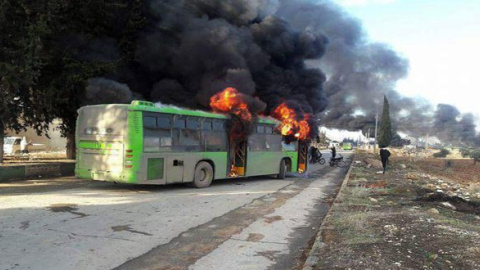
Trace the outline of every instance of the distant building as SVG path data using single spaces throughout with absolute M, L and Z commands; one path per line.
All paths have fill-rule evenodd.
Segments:
M 66 138 L 61 137 L 61 133 L 58 127 L 60 123 L 60 120 L 55 120 L 50 126 L 48 132 L 49 138 L 44 135 L 39 136 L 33 128 L 27 128 L 27 130 L 16 133 L 15 131 L 9 130 L 6 131 L 6 137 L 10 136 L 21 137 L 26 137 L 27 142 L 31 142 L 37 144 L 45 144 L 47 150 L 52 151 L 58 151 L 65 150 L 66 146 Z
M 329 148 L 336 147 L 336 148 L 340 147 L 340 143 L 337 141 L 331 141 L 329 144 Z

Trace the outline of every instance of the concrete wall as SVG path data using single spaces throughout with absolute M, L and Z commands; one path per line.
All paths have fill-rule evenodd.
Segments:
M 66 162 L 64 163 L 35 164 L 29 165 L 20 165 L 4 166 L 0 166 L 0 182 L 18 179 L 27 179 L 25 178 L 37 179 L 40 175 L 41 177 L 58 176 L 74 176 L 75 163 L 71 162 Z

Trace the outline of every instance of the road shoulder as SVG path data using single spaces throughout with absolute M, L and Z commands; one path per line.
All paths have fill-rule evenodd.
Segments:
M 448 189 L 445 181 L 424 173 L 417 165 L 418 161 L 406 159 L 394 159 L 385 175 L 376 173 L 380 170 L 375 163 L 376 157 L 368 154 L 359 154 L 349 178 L 324 222 L 304 269 L 479 269 L 480 219 L 478 202 L 459 199 L 446 195 L 447 191 L 432 191 L 427 188 L 437 182 L 437 187 Z

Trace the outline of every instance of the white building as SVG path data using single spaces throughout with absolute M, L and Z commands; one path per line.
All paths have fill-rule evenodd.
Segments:
M 46 144 L 46 150 L 54 151 L 58 151 L 65 150 L 66 146 L 66 138 L 62 137 L 60 131 L 58 127 L 60 123 L 60 120 L 55 120 L 50 126 L 48 132 L 49 138 L 44 135 L 37 135 L 36 131 L 32 128 L 27 128 L 27 130 L 16 133 L 15 131 L 7 130 L 5 137 L 13 136 L 16 137 L 25 137 L 27 142 L 31 142 L 37 144 Z

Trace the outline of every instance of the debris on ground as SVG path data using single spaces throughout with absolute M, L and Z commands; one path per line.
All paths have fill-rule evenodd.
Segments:
M 365 153 L 357 153 L 356 159 L 364 162 L 354 163 L 347 185 L 342 189 L 336 202 L 332 207 L 321 229 L 316 247 L 312 252 L 320 259 L 314 264 L 313 269 L 480 269 L 480 166 L 474 167 L 466 160 L 453 160 L 453 165 L 444 170 L 444 161 L 439 162 L 435 159 L 403 157 L 393 156 L 385 174 L 378 175 L 375 161 L 376 155 Z M 465 168 L 470 174 L 464 173 Z

